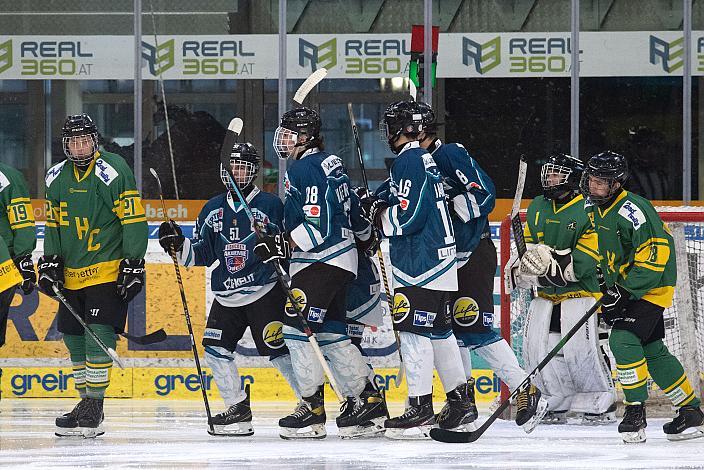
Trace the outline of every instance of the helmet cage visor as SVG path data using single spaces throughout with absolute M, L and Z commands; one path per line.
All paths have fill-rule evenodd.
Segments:
M 274 148 L 280 159 L 287 159 L 292 155 L 295 148 L 298 144 L 298 134 L 297 132 L 287 128 L 279 126 L 275 131 L 273 142 Z
M 592 204 L 601 205 L 611 200 L 614 195 L 622 187 L 615 184 L 621 182 L 616 178 L 612 176 L 602 176 L 595 174 L 587 169 L 583 174 L 580 183 L 580 190 L 586 199 L 587 198 Z M 592 193 L 590 181 L 594 179 L 594 185 L 603 186 L 607 187 L 608 189 L 605 194 L 596 194 Z
M 88 166 L 92 160 L 95 154 L 98 150 L 98 138 L 97 133 L 89 133 L 89 134 L 66 136 L 62 138 L 63 151 L 68 159 L 78 166 Z
M 543 189 L 557 188 L 559 186 L 566 185 L 572 172 L 571 168 L 550 162 L 547 162 L 541 168 L 541 182 Z

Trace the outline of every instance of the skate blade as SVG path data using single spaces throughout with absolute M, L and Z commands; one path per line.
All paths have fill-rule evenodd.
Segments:
M 430 439 L 430 429 L 432 429 L 433 425 L 425 425 L 409 428 L 387 428 L 385 434 L 386 438 L 398 440 L 425 440 Z
M 81 428 L 75 427 L 77 428 L 66 428 L 56 427 L 55 434 L 58 437 L 78 437 L 83 438 L 83 434 Z
M 82 435 L 85 439 L 90 439 L 98 437 L 103 435 L 104 431 L 100 425 L 96 428 L 82 427 L 80 428 Z
M 364 425 L 344 427 L 338 429 L 338 436 L 342 439 L 371 438 L 380 436 L 385 430 L 383 424 L 386 418 L 384 417 L 380 417 L 371 420 Z
M 666 434 L 667 439 L 671 441 L 681 441 L 699 438 L 704 437 L 704 425 L 693 428 L 687 429 L 681 433 L 677 434 Z M 690 431 L 692 432 L 685 432 Z
M 540 398 L 535 414 L 525 423 L 521 426 L 526 434 L 530 434 L 537 426 L 542 420 L 548 411 L 548 402 L 542 398 Z
M 208 434 L 215 436 L 240 437 L 252 436 L 254 432 L 251 422 L 241 422 L 227 425 L 213 425 L 213 428 L 208 428 Z
M 622 437 L 623 442 L 628 444 L 635 443 L 642 443 L 646 441 L 645 429 L 641 429 L 636 432 L 624 432 L 620 433 Z
M 280 437 L 285 440 L 308 439 L 324 439 L 327 434 L 324 424 L 317 424 L 302 428 L 301 428 L 291 428 L 279 427 L 280 432 L 279 433 Z
M 600 426 L 612 424 L 618 421 L 617 420 L 614 413 L 610 413 L 606 416 L 594 419 L 592 418 L 583 418 L 581 424 L 581 425 L 586 426 Z
M 548 419 L 542 419 L 540 423 L 540 424 L 547 425 L 564 425 L 568 424 L 567 418 L 563 419 L 558 419 L 550 418 Z

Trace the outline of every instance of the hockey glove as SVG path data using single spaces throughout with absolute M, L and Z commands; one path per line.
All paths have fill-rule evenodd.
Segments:
M 183 247 L 185 240 L 180 227 L 177 223 L 170 219 L 169 222 L 164 222 L 160 225 L 158 233 L 159 237 L 159 243 L 166 253 L 170 253 L 170 248 L 173 247 L 174 252 L 179 253 Z
M 118 296 L 122 298 L 126 303 L 130 302 L 143 288 L 145 281 L 145 263 L 144 259 L 124 259 L 120 262 L 117 283 L 117 290 Z
M 574 274 L 573 261 L 570 248 L 557 250 L 546 245 L 541 244 L 537 244 L 530 247 L 521 260 L 521 273 L 528 276 L 537 276 L 539 285 L 545 287 L 549 286 L 564 287 L 570 282 L 576 282 L 577 278 Z
M 40 291 L 52 298 L 55 296 L 52 285 L 57 284 L 60 290 L 63 286 L 65 281 L 64 274 L 64 261 L 59 255 L 44 255 L 40 257 L 37 268 L 39 275 L 38 284 Z
M 261 258 L 264 263 L 268 263 L 276 259 L 281 260 L 289 259 L 291 253 L 290 246 L 283 234 L 277 234 L 275 235 L 265 235 L 260 239 L 254 249 L 254 253 Z
M 389 204 L 385 201 L 376 196 L 370 196 L 363 199 L 360 202 L 362 212 L 362 216 L 366 219 L 375 227 L 380 229 L 382 228 L 381 215 L 385 209 L 389 208 Z
M 515 251 L 509 259 L 504 269 L 504 280 L 506 291 L 510 292 L 516 289 L 530 289 L 533 285 L 538 285 L 537 276 L 529 276 L 522 273 L 520 267 L 521 263 L 521 259 Z
M 624 288 L 617 284 L 607 288 L 602 297 L 601 317 L 608 326 L 613 326 L 616 321 L 623 320 L 625 317 L 624 312 L 630 298 L 630 293 Z
M 30 254 L 27 255 L 20 257 L 14 259 L 15 264 L 23 279 L 23 281 L 20 285 L 21 289 L 26 296 L 33 291 L 37 281 L 37 277 L 32 259 Z

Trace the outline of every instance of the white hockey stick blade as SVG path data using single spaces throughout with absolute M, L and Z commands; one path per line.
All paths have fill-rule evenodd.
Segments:
M 413 81 L 409 79 L 409 92 L 411 97 L 413 101 L 416 101 L 417 99 L 417 89 Z
M 526 176 L 527 170 L 527 163 L 524 156 L 522 156 L 520 161 L 519 168 L 519 172 L 517 186 L 516 191 L 513 202 L 511 212 L 511 218 L 513 218 L 519 213 Z
M 318 83 L 324 79 L 328 72 L 327 68 L 319 68 L 308 77 L 301 85 L 296 92 L 294 96 L 293 100 L 296 104 L 301 105 L 309 93 Z
M 243 121 L 241 118 L 237 117 L 231 120 L 228 126 L 228 129 L 238 135 L 241 133 L 243 126 Z

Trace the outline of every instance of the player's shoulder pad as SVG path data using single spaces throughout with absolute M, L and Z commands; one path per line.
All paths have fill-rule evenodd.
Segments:
M 635 230 L 638 230 L 647 220 L 643 211 L 636 205 L 634 201 L 630 200 L 626 200 L 618 210 L 618 214 L 630 222 Z
M 65 164 L 67 160 L 63 160 L 63 161 L 51 167 L 47 172 L 45 179 L 45 183 L 47 190 L 53 182 L 59 175 Z
M 330 154 L 323 159 L 321 163 L 321 167 L 326 175 L 326 176 L 330 176 L 332 173 L 343 169 L 343 163 L 342 159 L 337 156 L 333 154 Z

